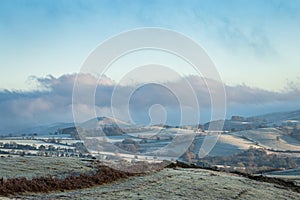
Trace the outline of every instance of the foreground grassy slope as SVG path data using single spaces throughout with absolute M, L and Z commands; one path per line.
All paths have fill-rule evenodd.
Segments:
M 92 161 L 85 160 L 77 158 L 61 157 L 0 157 L 0 178 L 10 178 L 25 177 L 30 179 L 34 177 L 46 176 L 50 175 L 59 177 L 59 178 L 67 176 L 67 175 L 83 173 L 93 170 L 94 166 Z
M 101 186 L 92 188 L 73 191 L 45 194 L 29 194 L 25 196 L 19 196 L 19 198 L 26 199 L 111 199 L 192 199 L 268 199 L 300 199 L 300 194 L 288 190 L 274 184 L 259 182 L 235 175 L 219 172 L 213 172 L 208 170 L 198 169 L 185 169 L 180 168 L 176 169 L 165 169 L 159 172 L 144 176 L 132 177 L 126 180 L 122 180 Z
M 55 158 L 39 157 L 27 158 L 16 158 L 0 158 L 0 164 L 4 166 L 0 171 L 0 177 L 29 177 L 28 181 L 22 178 L 8 182 L 2 179 L 2 184 L 8 189 L 13 188 L 15 182 L 23 190 L 17 190 L 25 193 L 16 192 L 8 193 L 8 197 L 20 199 L 126 199 L 124 198 L 133 199 L 235 199 L 239 198 L 244 199 L 300 199 L 300 193 L 294 192 L 299 190 L 291 190 L 282 185 L 257 181 L 241 176 L 233 174 L 202 169 L 167 168 L 157 172 L 149 172 L 146 174 L 137 176 L 126 172 L 112 170 L 106 167 L 96 167 L 100 164 L 95 161 L 91 161 L 72 158 Z M 32 193 L 28 191 L 36 192 L 42 191 L 49 193 Z M 2 193 L 0 199 L 4 198 Z M 144 168 L 144 165 L 138 165 Z M 33 178 L 33 182 L 29 178 Z M 54 177 L 61 177 L 59 179 Z M 31 183 L 38 183 L 34 185 Z

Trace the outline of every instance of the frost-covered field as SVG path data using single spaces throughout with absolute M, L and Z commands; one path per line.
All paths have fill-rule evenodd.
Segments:
M 127 199 L 221 199 L 235 199 L 239 198 L 244 199 L 300 199 L 300 194 L 279 186 L 270 183 L 260 182 L 232 174 L 200 169 L 186 169 L 178 168 L 172 169 L 168 168 L 160 171 L 141 176 L 136 176 L 95 187 L 84 189 L 65 191 L 63 192 L 59 191 L 48 193 L 26 193 L 21 195 L 13 196 L 18 199 Z M 72 174 L 86 173 L 96 169 L 94 161 L 76 158 L 40 157 L 16 157 L 8 158 L 0 158 L 0 177 L 9 178 L 25 176 L 29 178 L 48 175 L 62 177 Z M 300 171 L 292 171 L 297 175 Z
M 6 157 L 0 157 L 0 178 L 2 177 L 6 178 L 25 177 L 30 178 L 34 177 L 51 175 L 60 177 L 65 176 L 69 174 L 75 173 L 80 173 L 89 171 L 93 169 L 92 163 L 78 158 L 64 157 Z
M 254 144 L 254 143 L 250 141 L 233 135 L 229 134 L 223 134 L 218 138 L 218 142 L 222 143 L 226 143 L 234 145 L 240 149 L 245 150 L 250 148 L 251 147 L 259 148 L 259 146 Z
M 61 148 L 74 149 L 74 147 L 61 144 L 50 143 L 42 141 L 43 140 L 35 139 L 31 140 L 23 139 L 2 139 L 4 140 L 0 140 L 0 143 L 4 143 L 2 144 L 9 143 L 14 143 L 22 145 L 29 145 L 34 146 L 38 148 L 42 145 L 46 147 L 51 145 L 52 146 L 56 148 Z M 64 142 L 68 144 L 71 143 L 70 140 L 65 140 L 68 142 Z M 73 140 L 74 142 L 79 140 Z
M 296 182 L 298 186 L 299 185 L 300 187 L 300 168 L 295 168 L 297 169 L 292 169 L 281 171 L 270 172 L 265 174 L 266 176 L 271 177 L 275 177 L 283 179 L 292 180 Z
M 237 136 L 233 135 L 232 136 L 230 133 L 227 133 L 219 135 L 218 139 L 216 143 L 213 147 L 211 151 L 210 153 L 209 151 L 209 156 L 229 156 L 239 152 L 245 150 L 249 149 L 250 147 L 259 148 L 259 146 L 255 144 L 255 143 Z M 195 146 L 195 150 L 194 153 L 198 155 L 201 146 L 205 138 L 205 136 L 201 136 L 196 138 Z M 206 137 L 210 137 L 211 136 L 206 136 Z
M 300 151 L 300 142 L 297 140 L 289 136 L 285 135 L 279 130 L 275 128 L 265 128 L 263 129 L 251 130 L 243 131 L 232 133 L 234 135 L 241 137 L 245 137 L 250 139 L 258 143 L 259 145 L 264 147 L 268 149 L 271 149 L 284 151 L 288 150 L 295 151 Z
M 230 174 L 198 169 L 180 169 L 165 169 L 159 172 L 144 176 L 131 177 L 131 178 L 96 187 L 74 191 L 60 192 L 45 194 L 28 194 L 24 196 L 17 196 L 22 199 L 273 199 L 300 199 L 300 194 L 283 188 L 273 184 L 260 182 Z
M 265 128 L 263 129 L 251 130 L 235 132 L 225 133 L 220 134 L 217 141 L 212 150 L 209 154 L 211 156 L 229 156 L 240 151 L 249 149 L 250 147 L 257 148 L 265 148 L 269 150 L 290 151 L 300 151 L 300 141 L 297 140 L 287 135 L 283 134 L 280 130 L 273 128 Z M 197 154 L 205 137 L 210 137 L 209 135 L 207 136 L 204 135 L 196 138 L 195 152 L 193 153 Z M 289 155 L 290 156 L 298 157 L 300 156 L 297 152 Z M 280 154 L 286 154 L 281 152 Z

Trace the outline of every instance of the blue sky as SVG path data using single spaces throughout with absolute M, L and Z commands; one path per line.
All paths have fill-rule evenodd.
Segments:
M 166 28 L 178 31 L 190 37 L 200 44 L 214 61 L 224 82 L 230 85 L 245 84 L 250 86 L 279 91 L 284 89 L 289 81 L 298 81 L 299 76 L 300 58 L 298 54 L 300 47 L 300 2 L 284 0 L 280 1 L 248 1 L 244 0 L 232 1 L 119 1 L 96 1 L 86 0 L 82 1 L 70 0 L 55 1 L 49 0 L 1 0 L 0 5 L 0 63 L 1 67 L 0 84 L 0 89 L 26 89 L 30 88 L 29 76 L 44 76 L 48 74 L 59 76 L 64 74 L 78 72 L 82 63 L 92 50 L 100 43 L 111 36 L 133 28 L 154 26 Z
M 300 1 L 296 0 L 206 0 L 189 0 L 185 1 L 169 0 L 154 1 L 122 0 L 118 1 L 90 0 L 0 0 L 0 128 L 0 132 L 18 128 L 50 123 L 61 121 L 68 122 L 72 121 L 72 91 L 75 74 L 79 72 L 82 64 L 89 55 L 101 42 L 121 32 L 143 27 L 160 27 L 180 32 L 191 38 L 204 48 L 216 66 L 227 90 L 227 118 L 231 115 L 255 115 L 269 112 L 299 109 L 300 105 L 300 25 Z M 111 80 L 106 80 L 109 85 L 99 85 L 100 94 L 107 100 L 111 94 L 111 88 L 115 83 Z M 98 107 L 99 115 L 107 115 L 107 101 Z M 96 81 L 89 77 L 83 77 L 83 84 Z M 196 87 L 200 85 L 201 81 L 188 77 Z M 209 110 L 204 117 L 201 122 L 209 121 Z M 180 86 L 182 79 L 168 84 Z M 196 88 L 200 96 L 206 94 L 201 88 Z M 156 94 L 147 95 L 155 97 L 151 102 L 155 103 L 157 99 Z M 141 112 L 137 111 L 136 115 L 140 116 Z M 208 104 L 203 104 L 205 110 Z M 181 70 L 185 72 L 184 66 Z

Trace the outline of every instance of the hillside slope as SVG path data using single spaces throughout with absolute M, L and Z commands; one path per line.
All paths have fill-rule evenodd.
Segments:
M 259 145 L 268 149 L 271 149 L 284 151 L 288 150 L 295 151 L 300 151 L 300 142 L 297 140 L 287 135 L 286 135 L 281 131 L 275 128 L 260 128 L 262 129 L 252 130 L 248 130 L 231 133 L 233 135 L 247 138 L 253 141 L 258 143 Z
M 254 118 L 258 118 L 267 120 L 270 123 L 280 123 L 287 120 L 293 120 L 300 121 L 300 110 L 295 110 L 297 111 L 280 112 L 273 113 L 269 113 L 264 115 L 255 116 Z
M 102 186 L 92 188 L 73 191 L 44 194 L 35 194 L 23 196 L 17 196 L 22 199 L 106 199 L 240 199 L 300 199 L 300 194 L 283 188 L 280 186 L 268 183 L 259 182 L 235 175 L 221 172 L 216 172 L 200 169 L 185 169 L 180 168 L 176 169 L 165 169 L 157 173 L 153 173 L 146 176 L 142 176 L 132 177 L 126 180 L 122 180 Z

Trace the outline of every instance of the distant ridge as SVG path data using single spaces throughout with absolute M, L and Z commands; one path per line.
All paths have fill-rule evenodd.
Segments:
M 289 120 L 295 120 L 300 121 L 300 110 L 296 110 L 294 111 L 276 112 L 272 113 L 268 113 L 263 115 L 255 116 L 255 118 L 259 118 L 266 119 L 270 124 L 271 122 L 274 123 Z
M 237 130 L 241 129 L 254 128 L 261 124 L 265 124 L 269 126 L 273 124 L 280 125 L 283 123 L 287 123 L 291 122 L 300 124 L 300 110 L 296 110 L 294 111 L 290 111 L 269 113 L 261 115 L 258 115 L 250 117 L 234 116 L 230 119 L 225 119 L 224 124 L 224 129 L 229 131 L 233 128 L 237 129 Z M 35 133 L 39 135 L 46 135 L 50 133 L 55 133 L 57 130 L 71 127 L 75 127 L 75 123 L 53 123 L 53 124 L 37 126 L 18 130 L 19 131 L 8 132 L 15 135 L 30 134 Z M 78 126 L 84 128 L 98 128 L 106 126 L 118 127 L 122 128 L 123 127 L 128 127 L 132 126 L 132 124 L 110 117 L 103 116 L 95 118 L 86 121 L 82 123 L 76 124 Z M 223 122 L 221 120 L 214 121 L 208 122 L 204 124 L 204 128 L 207 130 L 210 124 Z M 2 130 L 1 133 L 5 133 Z
M 225 130 L 230 131 L 231 129 L 242 130 L 255 128 L 259 128 L 258 126 L 266 125 L 267 126 L 271 126 L 274 124 L 279 125 L 290 122 L 296 123 L 300 124 L 300 110 L 294 110 L 296 111 L 291 111 L 279 112 L 269 113 L 261 115 L 250 117 L 236 116 L 232 116 L 231 119 L 220 120 L 208 122 L 204 124 L 204 128 L 207 130 L 210 125 L 212 126 L 223 121 L 224 125 L 223 130 Z
M 108 117 L 102 116 L 104 117 L 100 117 L 94 118 L 80 124 L 80 127 L 85 128 L 95 128 L 103 126 L 118 126 L 122 127 L 125 126 L 130 126 L 130 124 L 120 120 L 114 118 Z

